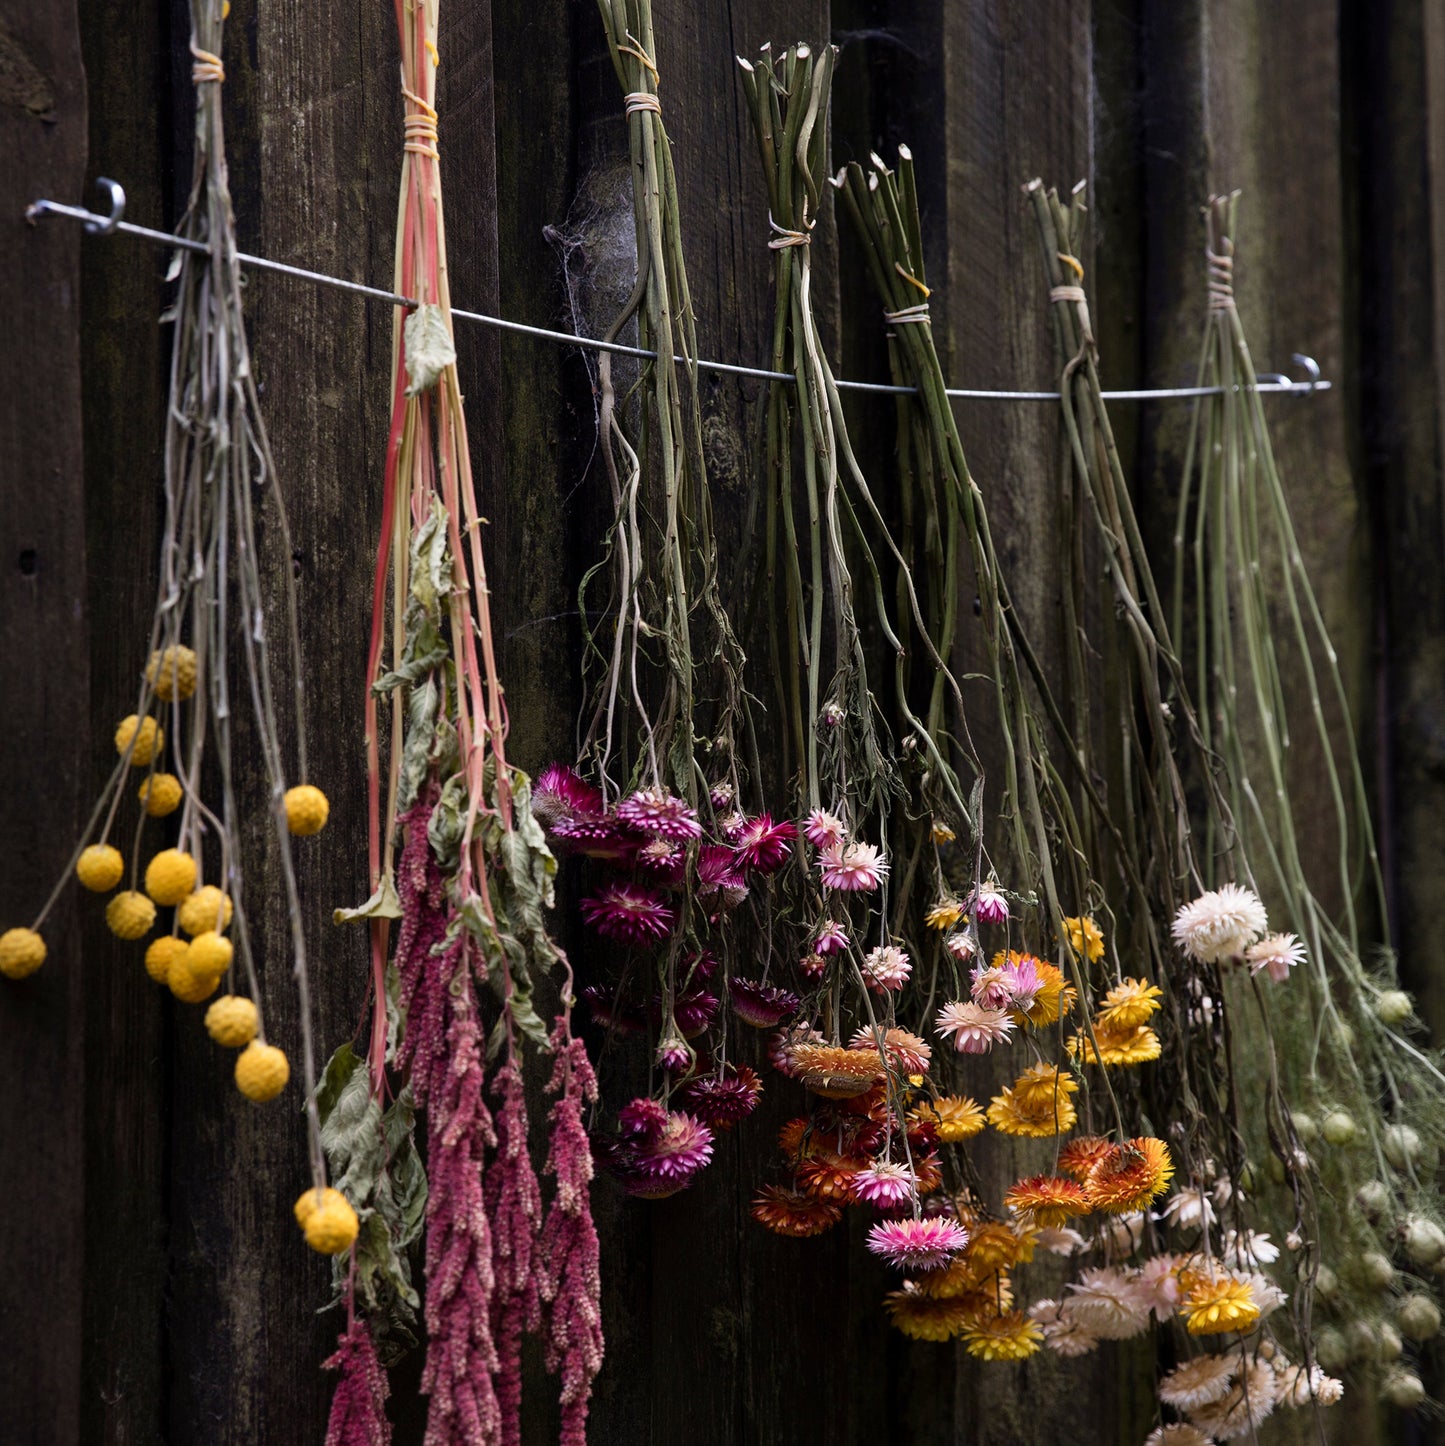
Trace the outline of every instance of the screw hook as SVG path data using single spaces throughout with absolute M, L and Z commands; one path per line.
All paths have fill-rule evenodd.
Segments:
M 1321 370 L 1314 358 L 1306 354 L 1296 353 L 1291 355 L 1294 362 L 1308 373 L 1308 383 L 1303 394 L 1307 396 L 1312 394 L 1316 389 L 1321 377 Z
M 86 220 L 83 224 L 85 231 L 92 234 L 107 235 L 113 234 L 124 216 L 126 204 L 126 194 L 121 184 L 107 177 L 99 177 L 96 182 L 97 186 L 108 193 L 110 202 L 109 215 L 104 220 L 100 219 Z

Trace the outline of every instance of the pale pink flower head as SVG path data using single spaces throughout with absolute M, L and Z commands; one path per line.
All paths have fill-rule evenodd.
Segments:
M 878 1050 L 880 1033 L 882 1040 L 882 1050 L 890 1064 L 906 1075 L 926 1073 L 931 1060 L 932 1050 L 925 1040 L 905 1029 L 895 1026 L 877 1029 L 865 1025 L 857 1030 L 849 1042 L 850 1050 Z
M 887 945 L 871 949 L 863 960 L 862 971 L 866 986 L 875 993 L 902 990 L 911 973 L 911 962 L 907 953 L 897 946 Z
M 701 837 L 702 829 L 695 810 L 682 799 L 657 788 L 639 790 L 618 805 L 616 812 L 618 819 L 629 827 L 645 833 L 652 833 L 682 843 Z
M 870 1251 L 896 1267 L 907 1269 L 930 1270 L 946 1266 L 953 1257 L 968 1244 L 968 1231 L 956 1221 L 945 1216 L 930 1216 L 917 1219 L 890 1220 L 876 1224 L 868 1231 L 867 1244 Z
M 757 1105 L 763 1086 L 757 1074 L 747 1066 L 727 1066 L 721 1074 L 702 1076 L 689 1082 L 683 1090 L 684 1099 L 693 1112 L 706 1124 L 715 1129 L 730 1130 L 734 1124 L 748 1116 Z
M 1180 908 L 1172 924 L 1172 935 L 1185 954 L 1198 962 L 1209 964 L 1243 956 L 1247 948 L 1267 927 L 1265 908 L 1252 890 L 1230 882 L 1215 891 L 1209 891 Z
M 649 944 L 665 938 L 670 932 L 675 921 L 674 913 L 657 894 L 636 885 L 624 882 L 605 885 L 595 897 L 581 899 L 579 906 L 585 921 L 605 937 L 630 945 Z
M 831 918 L 826 918 L 821 924 L 812 942 L 813 953 L 826 956 L 845 950 L 848 943 L 848 935 L 844 926 Z
M 819 862 L 822 873 L 822 882 L 825 887 L 846 891 L 871 891 L 877 889 L 888 870 L 888 864 L 880 855 L 879 846 L 858 842 L 847 844 L 833 844 L 823 850 Z
M 774 822 L 768 812 L 747 820 L 734 841 L 738 860 L 744 868 L 765 874 L 774 872 L 785 864 L 792 854 L 792 846 L 797 837 L 797 827 L 789 821 Z
M 820 953 L 810 953 L 800 957 L 798 968 L 803 977 L 810 982 L 816 982 L 825 976 L 828 966 L 828 959 Z
M 944 939 L 944 946 L 952 958 L 961 963 L 967 962 L 977 953 L 977 946 L 973 936 L 969 932 L 960 930 L 947 934 Z
M 801 1000 L 795 993 L 775 986 L 735 976 L 727 980 L 734 1013 L 744 1022 L 759 1028 L 772 1028 L 797 1011 Z
M 546 767 L 534 782 L 532 792 L 532 811 L 535 818 L 549 830 L 563 820 L 600 818 L 603 813 L 603 801 L 601 791 L 580 777 L 575 771 L 564 765 L 554 763 Z
M 1097 1348 L 1099 1340 L 1070 1314 L 1067 1301 L 1062 1304 L 1054 1299 L 1041 1299 L 1028 1307 L 1027 1315 L 1043 1329 L 1044 1343 L 1058 1355 L 1069 1358 L 1085 1355 Z
M 1161 1254 L 1147 1259 L 1139 1266 L 1135 1281 L 1140 1300 L 1146 1303 L 1158 1321 L 1165 1322 L 1177 1311 L 1181 1291 L 1178 1273 L 1182 1258 L 1172 1254 Z
M 1010 995 L 1003 968 L 979 964 L 973 970 L 971 976 L 971 995 L 974 1002 L 984 1009 L 997 1010 L 1008 1008 L 1010 1001 Z
M 1078 1282 L 1065 1286 L 1071 1294 L 1065 1304 L 1066 1313 L 1097 1338 L 1109 1340 L 1124 1340 L 1143 1333 L 1148 1327 L 1150 1319 L 1150 1303 L 1139 1287 L 1133 1274 L 1115 1267 L 1086 1269 Z
M 1007 1039 L 1015 1025 L 1007 1009 L 986 1009 L 972 1001 L 947 1003 L 940 1010 L 935 1023 L 936 1032 L 942 1037 L 951 1041 L 960 1053 L 977 1054 L 987 1053 L 995 1043 Z
M 1274 982 L 1282 983 L 1287 981 L 1292 968 L 1306 960 L 1306 949 L 1293 933 L 1267 935 L 1247 949 L 1245 957 L 1253 976 L 1264 970 Z
M 804 834 L 808 841 L 819 849 L 826 849 L 840 844 L 846 839 L 847 833 L 846 827 L 841 819 L 823 809 L 815 809 L 808 816 L 804 825 Z
M 854 1175 L 852 1182 L 854 1197 L 858 1201 L 887 1208 L 912 1199 L 916 1192 L 916 1182 L 912 1171 L 903 1164 L 886 1160 L 875 1160 L 870 1166 Z
M 999 924 L 1006 922 L 1009 916 L 1009 907 L 1006 899 L 991 881 L 978 886 L 970 902 L 970 910 L 978 923 Z
M 1037 961 L 1031 956 L 1026 955 L 1020 959 L 1007 963 L 1001 971 L 1001 981 L 1008 995 L 1010 1007 L 1026 1013 L 1032 1006 L 1044 984 L 1037 971 Z

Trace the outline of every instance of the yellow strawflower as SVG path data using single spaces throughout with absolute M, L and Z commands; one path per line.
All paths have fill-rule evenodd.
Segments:
M 1153 1013 L 1160 1009 L 1161 989 L 1144 979 L 1127 978 L 1106 993 L 1097 1017 L 1099 1025 L 1106 1031 L 1124 1033 L 1146 1024 Z
M 0 935 L 0 974 L 13 980 L 23 979 L 41 967 L 46 957 L 46 945 L 37 931 L 27 928 L 13 928 Z
M 197 678 L 197 659 L 193 650 L 183 645 L 174 645 L 152 653 L 146 669 L 146 678 L 155 688 L 156 696 L 165 702 L 188 699 L 195 693 Z
M 235 1077 L 238 1088 L 248 1098 L 258 1102 L 270 1101 L 282 1092 L 289 1078 L 289 1064 L 283 1051 L 276 1047 L 252 1040 L 239 1054 L 235 1068 Z
M 164 734 L 154 718 L 147 716 L 143 719 L 138 719 L 137 715 L 128 715 L 117 728 L 114 740 L 118 754 L 123 756 L 134 738 L 135 744 L 130 759 L 131 766 L 148 767 L 164 748 Z
M 925 917 L 925 922 L 928 927 L 942 931 L 951 930 L 964 916 L 964 906 L 956 900 L 945 899 L 936 904 Z
M 179 904 L 191 894 L 195 887 L 197 875 L 197 861 L 189 854 L 177 849 L 166 849 L 154 856 L 147 867 L 145 877 L 145 890 L 155 903 L 162 906 L 173 906 Z
M 934 844 L 939 845 L 954 841 L 957 835 L 952 827 L 942 820 L 934 819 L 931 823 L 931 837 Z
M 1089 916 L 1064 918 L 1064 922 L 1067 939 L 1075 954 L 1082 956 L 1092 963 L 1103 958 L 1105 951 L 1103 935 L 1094 919 Z
M 978 1319 L 962 1333 L 965 1346 L 970 1355 L 986 1361 L 1015 1361 L 1025 1359 L 1039 1350 L 1044 1338 L 1042 1327 L 1019 1312 L 1015 1311 L 1003 1315 Z
M 181 783 L 175 775 L 163 772 L 154 774 L 143 782 L 138 791 L 139 798 L 147 814 L 152 817 L 165 817 L 172 813 L 181 803 L 183 792 Z
M 192 936 L 208 931 L 220 932 L 230 925 L 233 913 L 233 906 L 228 894 L 224 894 L 216 885 L 206 885 L 197 890 L 182 902 L 177 910 L 177 920 L 181 929 Z
M 1093 1042 L 1082 1031 L 1074 1035 L 1066 1042 L 1066 1047 L 1074 1057 L 1090 1064 L 1101 1063 L 1107 1067 L 1132 1067 L 1158 1059 L 1162 1052 L 1161 1041 L 1153 1029 L 1145 1024 L 1131 1029 L 1111 1030 L 1097 1023 L 1094 1032 L 1098 1047 L 1096 1052 Z
M 1190 1334 L 1199 1335 L 1244 1331 L 1248 1329 L 1259 1319 L 1261 1311 L 1249 1282 L 1222 1276 L 1213 1279 L 1189 1276 L 1187 1280 L 1188 1293 L 1178 1310 L 1186 1317 L 1186 1327 Z
M 314 786 L 303 784 L 289 789 L 284 796 L 284 800 L 288 829 L 295 836 L 311 836 L 319 833 L 326 823 L 329 815 L 329 804 L 323 792 Z
M 937 1100 L 920 1103 L 910 1114 L 911 1119 L 921 1122 L 933 1122 L 937 1140 L 946 1143 L 960 1143 L 983 1131 L 986 1121 L 982 1110 L 973 1098 L 962 1096 L 943 1096 Z
M 227 995 L 220 998 L 210 1005 L 205 1016 L 205 1026 L 212 1040 L 225 1047 L 242 1049 L 257 1036 L 258 1014 L 255 1004 L 249 998 Z
M 117 885 L 124 873 L 124 862 L 119 850 L 109 844 L 95 844 L 84 849 L 77 861 L 76 868 L 77 877 L 82 886 L 91 891 L 101 893 L 108 892 Z
M 134 940 L 142 938 L 154 924 L 156 911 L 154 903 L 144 894 L 131 889 L 117 894 L 111 899 L 106 909 L 106 922 L 112 933 L 121 939 Z
M 145 968 L 150 978 L 159 985 L 168 984 L 170 972 L 177 959 L 186 953 L 187 945 L 185 941 L 171 936 L 160 936 L 148 946 L 145 956 Z
M 352 1206 L 342 1197 L 327 1200 L 310 1211 L 303 1227 L 307 1245 L 319 1253 L 330 1256 L 342 1254 L 351 1247 L 359 1232 L 359 1220 Z

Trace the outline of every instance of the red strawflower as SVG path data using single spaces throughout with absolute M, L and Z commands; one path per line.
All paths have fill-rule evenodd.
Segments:
M 716 1129 L 730 1130 L 734 1124 L 748 1116 L 756 1106 L 762 1092 L 762 1083 L 756 1073 L 747 1066 L 733 1067 L 729 1065 L 721 1075 L 701 1076 L 689 1082 L 683 1091 L 684 1099 L 694 1113 L 708 1125 Z
M 830 1201 L 817 1199 L 807 1194 L 785 1186 L 766 1185 L 761 1188 L 752 1205 L 750 1213 L 755 1220 L 774 1233 L 794 1238 L 805 1238 L 817 1235 L 830 1228 L 842 1217 L 842 1207 Z
M 580 906 L 584 919 L 605 937 L 630 945 L 650 944 L 664 938 L 670 933 L 675 921 L 674 911 L 655 893 L 631 883 L 613 883 L 603 887 L 596 897 L 581 899 Z

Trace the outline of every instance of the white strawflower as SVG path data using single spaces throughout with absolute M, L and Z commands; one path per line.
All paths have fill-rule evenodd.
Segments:
M 1155 1428 L 1145 1440 L 1144 1446 L 1213 1446 L 1211 1439 L 1189 1423 L 1171 1423 Z
M 1280 1252 L 1267 1233 L 1256 1232 L 1252 1230 L 1238 1231 L 1231 1229 L 1225 1232 L 1222 1253 L 1226 1264 L 1244 1269 L 1271 1264 L 1278 1260 Z
M 1245 956 L 1252 975 L 1265 970 L 1273 982 L 1282 983 L 1286 981 L 1292 968 L 1305 961 L 1307 956 L 1304 946 L 1293 933 L 1268 935 L 1247 949 Z
M 1043 1299 L 1028 1307 L 1028 1315 L 1043 1328 L 1045 1344 L 1056 1353 L 1068 1359 L 1091 1353 L 1097 1346 L 1100 1340 L 1067 1312 L 1066 1306 L 1052 1299 Z
M 1264 907 L 1252 890 L 1235 884 L 1226 884 L 1218 890 L 1208 891 L 1178 911 L 1172 926 L 1173 937 L 1187 955 L 1201 963 L 1216 963 L 1226 959 L 1242 957 L 1249 945 L 1265 931 L 1268 924 Z
M 1324 1373 L 1318 1366 L 1307 1367 L 1291 1365 L 1283 1368 L 1276 1367 L 1277 1400 L 1279 1405 L 1298 1408 L 1308 1407 L 1312 1402 L 1329 1406 L 1339 1401 L 1343 1394 L 1343 1385 L 1341 1381 Z
M 1058 1255 L 1068 1256 L 1084 1248 L 1086 1244 L 1085 1238 L 1076 1230 L 1066 1226 L 1037 1228 L 1034 1238 L 1035 1245 Z
M 1155 1220 L 1168 1220 L 1175 1228 L 1184 1229 L 1200 1228 L 1213 1224 L 1216 1218 L 1213 1206 L 1203 1187 L 1199 1186 L 1189 1186 L 1177 1190 L 1165 1203 L 1161 1211 L 1154 1215 Z
M 1210 1354 L 1188 1360 L 1163 1377 L 1159 1383 L 1158 1393 L 1161 1403 L 1191 1412 L 1221 1400 L 1229 1391 L 1230 1384 L 1239 1366 L 1237 1358 Z
M 1149 1326 L 1150 1306 L 1129 1274 L 1112 1266 L 1085 1270 L 1080 1281 L 1068 1284 L 1065 1289 L 1073 1293 L 1063 1304 L 1063 1311 L 1067 1318 L 1100 1339 L 1123 1340 L 1140 1334 Z
M 1133 1253 L 1138 1247 L 1142 1236 L 1145 1215 L 1141 1210 L 1108 1217 L 1100 1222 L 1100 1233 L 1097 1243 L 1103 1243 L 1115 1253 L 1125 1255 Z
M 1218 1441 L 1227 1441 L 1251 1435 L 1272 1412 L 1277 1402 L 1276 1375 L 1267 1361 L 1253 1361 L 1235 1381 L 1226 1395 L 1213 1404 L 1190 1412 L 1194 1425 Z

